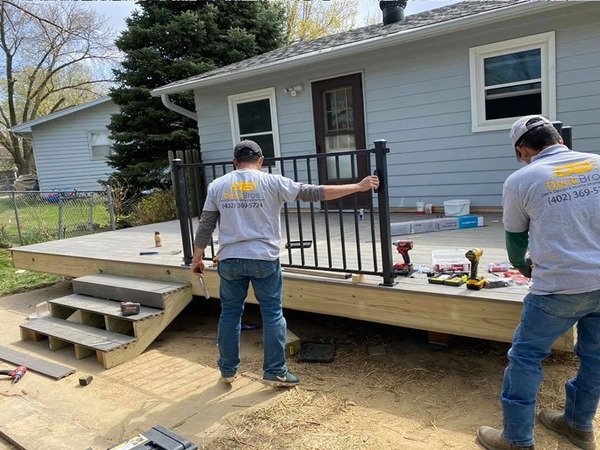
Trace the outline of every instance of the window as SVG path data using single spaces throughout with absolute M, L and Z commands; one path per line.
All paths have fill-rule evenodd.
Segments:
M 234 145 L 244 139 L 249 139 L 258 143 L 263 151 L 264 158 L 276 157 L 280 156 L 276 106 L 274 87 L 242 94 L 233 95 L 228 97 L 233 140 Z
M 90 154 L 92 160 L 103 160 L 112 154 L 111 148 L 112 146 L 112 142 L 109 138 L 109 131 L 93 131 L 88 133 L 88 140 L 90 148 Z
M 554 32 L 545 33 L 477 47 L 470 49 L 471 102 L 472 114 L 472 131 L 480 131 L 497 130 L 509 128 L 517 117 L 532 114 L 542 114 L 553 120 L 556 115 L 555 48 L 555 39 Z

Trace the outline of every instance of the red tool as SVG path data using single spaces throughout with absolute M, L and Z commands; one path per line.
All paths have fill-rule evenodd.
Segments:
M 402 240 L 396 242 L 396 248 L 398 252 L 402 255 L 403 259 L 403 263 L 398 263 L 394 264 L 393 268 L 396 274 L 400 276 L 408 276 L 412 275 L 413 271 L 413 265 L 410 261 L 409 250 L 413 249 L 413 241 Z
M 0 375 L 7 375 L 14 380 L 11 382 L 14 384 L 18 382 L 25 374 L 27 372 L 27 368 L 24 366 L 19 366 L 13 370 L 0 370 Z

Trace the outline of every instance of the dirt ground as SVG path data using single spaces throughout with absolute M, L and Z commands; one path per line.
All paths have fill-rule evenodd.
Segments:
M 290 389 L 275 389 L 265 386 L 248 374 L 261 374 L 262 358 L 261 330 L 243 331 L 242 336 L 242 375 L 229 387 L 221 383 L 216 365 L 217 352 L 215 336 L 218 314 L 217 303 L 197 299 L 169 326 L 146 352 L 134 360 L 106 371 L 91 358 L 76 361 L 71 350 L 50 351 L 44 343 L 20 342 L 18 325 L 41 299 L 60 296 L 69 291 L 69 283 L 63 283 L 51 289 L 0 298 L 0 344 L 76 368 L 77 373 L 58 381 L 30 372 L 15 386 L 0 381 L 0 411 L 17 397 L 29 399 L 47 407 L 58 417 L 83 427 L 99 439 L 82 443 L 81 450 L 91 447 L 95 450 L 117 444 L 157 424 L 163 425 L 206 449 L 478 449 L 474 434 L 479 425 L 501 426 L 501 417 L 498 399 L 508 344 L 451 336 L 447 347 L 429 345 L 426 332 L 287 310 L 288 328 L 303 340 L 332 341 L 336 346 L 335 361 L 328 364 L 303 363 L 292 357 L 288 365 L 302 380 L 301 386 Z M 545 363 L 545 379 L 539 398 L 539 407 L 561 408 L 564 403 L 564 381 L 575 373 L 578 361 L 571 353 L 554 353 Z M 537 425 L 536 430 L 536 449 L 573 449 L 568 441 Z M 244 322 L 260 322 L 255 305 L 247 305 Z M 83 374 L 93 374 L 94 382 L 81 389 L 77 380 Z M 39 447 L 25 446 L 29 450 L 63 450 L 59 444 L 45 444 Z M 0 440 L 0 450 L 14 448 Z

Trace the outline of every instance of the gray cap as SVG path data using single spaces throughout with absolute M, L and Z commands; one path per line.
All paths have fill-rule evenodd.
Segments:
M 243 140 L 237 144 L 234 149 L 234 158 L 237 159 L 248 157 L 263 156 L 262 150 L 259 145 L 255 142 L 251 140 Z
M 530 116 L 525 116 L 517 120 L 512 126 L 510 133 L 510 137 L 513 147 L 515 146 L 518 141 L 522 138 L 524 134 L 533 129 L 548 124 L 552 125 L 552 122 L 540 115 L 528 115 Z

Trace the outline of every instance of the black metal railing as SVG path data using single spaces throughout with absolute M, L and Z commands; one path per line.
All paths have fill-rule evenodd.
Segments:
M 320 202 L 320 207 L 312 203 L 298 201 L 285 203 L 282 212 L 282 239 L 285 243 L 285 250 L 281 258 L 281 266 L 382 276 L 384 286 L 392 286 L 394 278 L 389 208 L 387 162 L 388 149 L 385 140 L 377 140 L 372 149 L 272 158 L 265 160 L 265 167 L 271 173 L 277 173 L 303 183 L 316 184 L 325 178 L 331 183 L 343 184 L 374 172 L 380 178 L 380 185 L 375 195 L 371 192 L 356 194 L 337 200 Z M 205 197 L 203 190 L 211 181 L 234 169 L 232 162 L 200 163 L 184 163 L 179 159 L 173 159 L 172 164 L 175 194 L 181 229 L 185 265 L 191 264 L 193 250 L 194 228 L 194 215 L 190 211 L 201 211 Z M 205 251 L 205 259 L 210 260 L 217 254 L 216 247 L 218 241 L 213 241 Z M 375 171 L 371 170 L 374 162 Z

